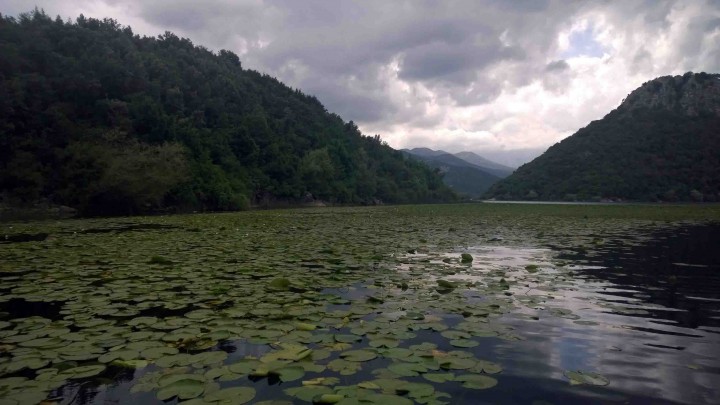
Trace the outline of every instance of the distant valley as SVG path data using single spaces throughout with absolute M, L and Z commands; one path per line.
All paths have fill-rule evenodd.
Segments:
M 443 176 L 443 181 L 456 192 L 462 196 L 473 198 L 481 197 L 491 186 L 500 180 L 512 174 L 513 168 L 497 163 L 472 152 L 465 151 L 454 154 L 441 150 L 434 150 L 427 148 L 401 149 L 401 151 L 412 158 L 422 161 L 432 168 L 438 169 Z

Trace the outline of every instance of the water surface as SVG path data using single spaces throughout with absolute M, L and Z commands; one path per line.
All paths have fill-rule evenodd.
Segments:
M 5 403 L 30 403 L 48 399 L 67 404 L 182 402 L 167 387 L 195 403 L 212 402 L 228 388 L 241 387 L 252 392 L 252 399 L 232 397 L 238 402 L 302 403 L 332 392 L 346 403 L 685 403 L 690 404 L 717 403 L 720 384 L 720 270 L 718 213 L 713 207 L 531 206 L 477 204 L 460 206 L 386 207 L 290 210 L 226 214 L 40 222 L 2 225 L 6 243 L 0 245 L 0 396 Z M 184 375 L 185 385 L 166 384 L 173 375 Z

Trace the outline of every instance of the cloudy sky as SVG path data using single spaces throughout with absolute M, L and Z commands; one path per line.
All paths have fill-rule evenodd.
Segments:
M 616 107 L 630 91 L 654 77 L 691 71 L 720 72 L 720 0 L 625 0 L 621 1 L 485 0 L 321 0 L 37 0 L 36 4 L 49 14 L 75 18 L 81 13 L 88 17 L 110 17 L 144 35 L 157 35 L 170 30 L 212 50 L 229 49 L 240 55 L 244 67 L 268 73 L 289 85 L 317 96 L 329 110 L 356 122 L 366 135 L 378 134 L 395 148 L 422 146 L 456 152 L 468 149 L 505 164 L 520 164 Z M 0 13 L 14 15 L 33 7 L 27 0 L 0 0 Z

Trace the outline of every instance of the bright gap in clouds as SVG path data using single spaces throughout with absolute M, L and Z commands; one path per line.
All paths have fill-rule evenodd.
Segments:
M 558 56 L 562 59 L 566 59 L 580 56 L 591 57 L 602 57 L 605 51 L 601 44 L 595 39 L 594 27 L 585 20 L 582 25 L 572 30 L 571 31 L 567 40 L 567 48 Z

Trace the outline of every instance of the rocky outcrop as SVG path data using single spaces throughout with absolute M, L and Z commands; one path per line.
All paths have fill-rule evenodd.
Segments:
M 689 72 L 681 76 L 664 76 L 645 83 L 639 88 L 635 90 L 624 100 L 619 109 L 633 110 L 640 109 L 663 109 L 684 114 L 690 116 L 697 116 L 701 114 L 710 114 L 720 116 L 720 75 L 703 73 L 694 74 Z

